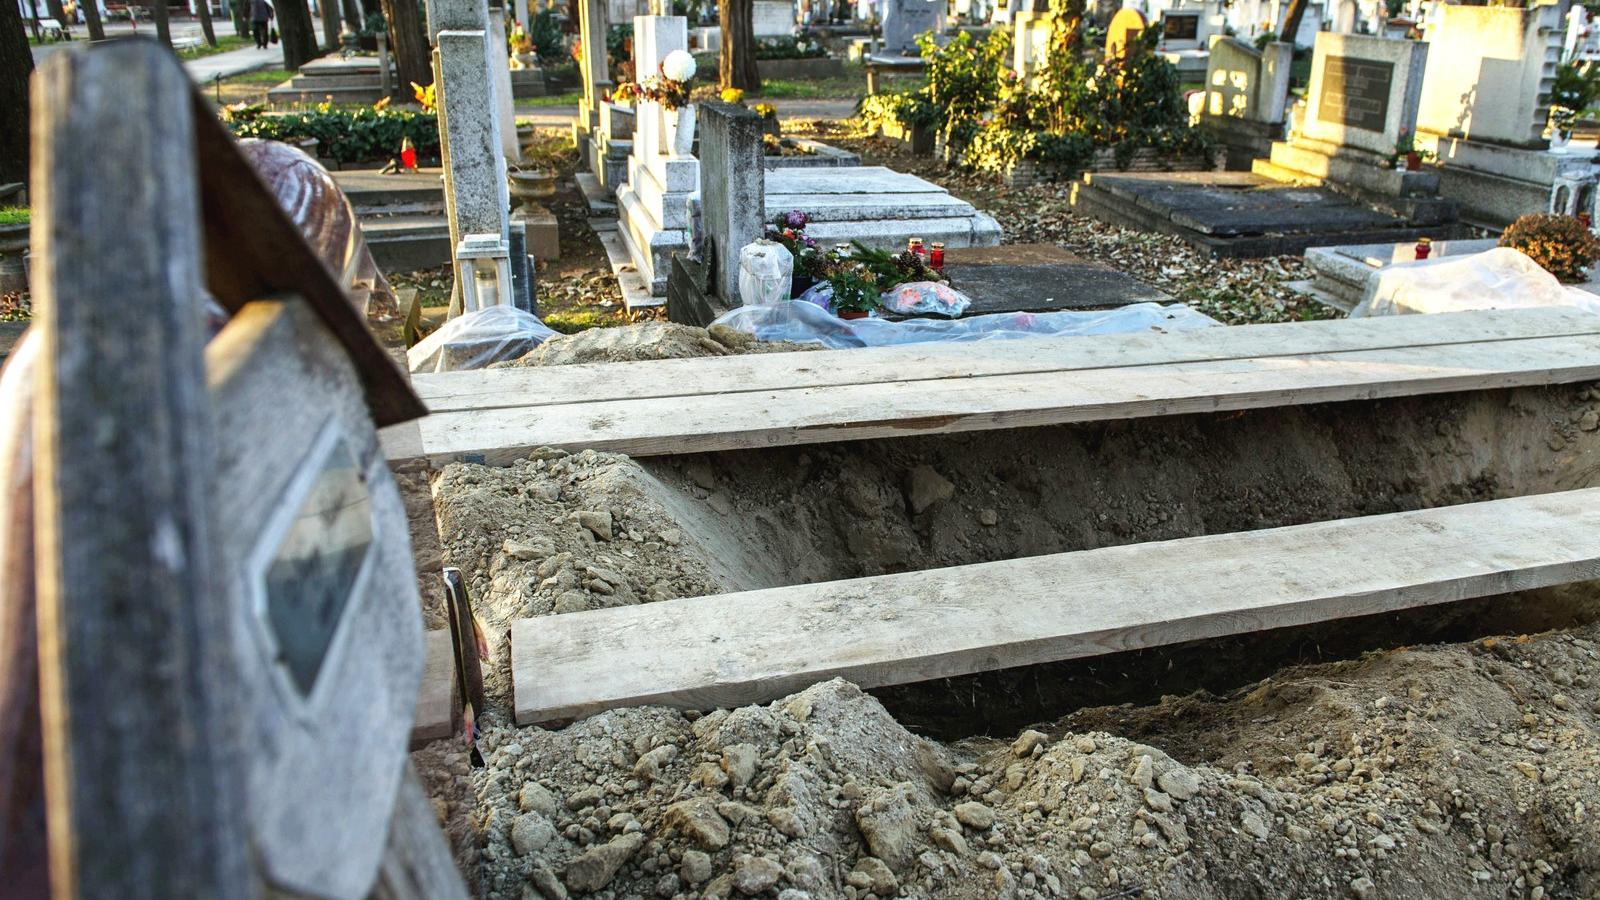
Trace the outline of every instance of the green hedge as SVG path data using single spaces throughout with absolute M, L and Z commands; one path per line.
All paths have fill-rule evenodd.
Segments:
M 440 143 L 437 119 L 433 114 L 407 110 L 345 109 L 319 107 L 310 111 L 279 114 L 248 114 L 235 117 L 225 124 L 238 136 L 293 142 L 311 138 L 318 139 L 320 155 L 345 163 L 359 163 L 393 158 L 399 154 L 403 139 L 409 137 L 420 156 L 438 156 Z

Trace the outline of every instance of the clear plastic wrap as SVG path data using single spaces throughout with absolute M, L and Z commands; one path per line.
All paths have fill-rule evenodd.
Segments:
M 788 302 L 791 289 L 794 260 L 788 249 L 775 241 L 758 240 L 740 249 L 738 285 L 740 299 L 747 306 L 767 306 Z
M 414 373 L 456 371 L 484 368 L 492 363 L 518 359 L 558 333 L 545 326 L 535 315 L 511 306 L 492 306 L 457 316 L 407 351 L 408 369 Z
M 726 312 L 713 323 L 754 335 L 758 340 L 821 344 L 829 350 L 928 342 L 955 342 L 1148 331 L 1189 331 L 1221 324 L 1181 303 L 1164 306 L 1150 301 L 1104 311 L 1065 311 L 1042 313 L 999 313 L 952 320 L 924 319 L 894 321 L 872 318 L 844 321 L 807 301 L 788 301 L 770 306 L 744 306 Z
M 971 299 L 948 285 L 930 281 L 903 283 L 882 294 L 880 300 L 887 311 L 900 315 L 936 314 L 954 318 L 961 316 L 971 304 Z
M 1600 297 L 1578 288 L 1564 285 L 1525 254 L 1512 248 L 1498 247 L 1477 254 L 1395 264 L 1370 275 L 1362 301 L 1350 312 L 1351 317 L 1449 312 L 1482 309 L 1546 306 L 1572 306 L 1600 314 Z

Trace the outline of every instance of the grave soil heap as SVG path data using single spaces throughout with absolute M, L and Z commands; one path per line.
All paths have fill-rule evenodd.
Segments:
M 507 627 L 516 617 L 1333 519 L 1595 485 L 1600 390 L 1571 386 L 1430 397 L 638 461 L 610 453 L 542 451 L 505 469 L 450 464 L 433 487 L 445 562 L 463 568 L 495 645 L 481 746 L 489 766 L 469 771 L 459 742 L 439 742 L 417 755 L 466 868 L 487 897 L 1252 897 L 1588 897 L 1600 890 L 1596 725 L 1600 691 L 1591 679 L 1600 645 L 1592 592 L 1581 586 L 873 692 L 831 681 L 769 705 L 696 714 L 653 707 L 608 712 L 557 730 L 510 725 Z M 1550 635 L 1361 654 L 1362 650 L 1554 628 Z

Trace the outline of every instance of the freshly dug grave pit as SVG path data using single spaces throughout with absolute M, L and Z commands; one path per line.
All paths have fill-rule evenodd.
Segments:
M 456 769 L 472 783 L 475 808 L 455 789 L 453 831 L 481 841 L 487 895 L 513 897 L 566 871 L 566 889 L 606 882 L 598 896 L 700 896 L 701 858 L 684 854 L 725 826 L 733 835 L 707 859 L 714 896 L 723 875 L 754 891 L 774 869 L 747 854 L 776 859 L 778 886 L 820 897 L 890 895 L 878 862 L 850 874 L 862 856 L 885 861 L 904 896 L 990 896 L 1008 891 L 1102 895 L 1139 886 L 1150 896 L 1342 896 L 1416 867 L 1411 840 L 1455 889 L 1429 896 L 1505 895 L 1504 842 L 1561 849 L 1544 833 L 1474 843 L 1457 807 L 1426 812 L 1438 756 L 1417 756 L 1402 798 L 1343 787 L 1357 765 L 1311 784 L 1280 776 L 1262 791 L 1287 793 L 1269 803 L 1238 787 L 1196 807 L 1142 795 L 1141 749 L 1119 738 L 1098 739 L 1093 752 L 1061 740 L 1061 766 L 1080 753 L 1086 774 L 1066 784 L 1057 767 L 1000 768 L 985 784 L 983 740 L 943 746 L 909 735 L 905 723 L 945 740 L 1055 719 L 1096 703 L 1157 701 L 1162 693 L 1230 692 L 1286 665 L 1412 642 L 1531 630 L 1592 620 L 1592 593 L 1584 588 L 1542 592 L 1530 601 L 1491 600 L 877 692 L 905 724 L 843 684 L 814 688 L 803 700 L 695 717 L 658 709 L 610 712 L 558 732 L 510 727 L 507 628 L 515 617 L 1400 511 L 1595 485 L 1600 393 L 1585 387 L 1556 387 L 1014 431 L 638 461 L 610 454 L 543 452 L 506 469 L 448 465 L 433 483 L 445 563 L 464 569 L 496 646 L 485 740 L 491 768 L 468 775 L 455 747 L 436 744 L 423 759 L 441 786 Z M 1223 741 L 1182 747 L 1185 766 L 1237 753 L 1262 762 L 1307 752 L 1294 735 L 1247 718 Z M 974 795 L 1008 821 L 1002 828 L 950 827 L 950 811 Z M 1574 750 L 1593 755 L 1592 693 L 1570 703 L 1583 714 L 1560 733 Z M 1354 802 L 1375 806 L 1385 832 L 1319 822 Z M 1443 822 L 1434 833 L 1384 816 L 1388 804 L 1412 805 Z M 767 776 L 730 792 L 711 771 L 744 772 L 751 753 Z M 787 709 L 793 702 L 835 705 L 841 720 L 818 726 Z M 884 816 L 908 833 L 910 858 L 872 835 Z M 734 741 L 702 721 L 770 722 Z M 1510 798 L 1506 785 L 1481 783 L 1467 791 L 1478 804 Z M 1129 767 L 1137 790 L 1123 797 L 1118 766 L 1096 755 L 1103 745 Z M 1192 698 L 1230 717 L 1253 692 L 1217 700 Z M 945 783 L 944 764 L 971 767 L 964 792 Z M 1024 789 L 1037 776 L 1036 795 L 1065 792 L 1048 811 Z M 1575 886 L 1596 871 L 1583 860 L 1562 877 Z M 533 779 L 560 797 L 554 810 L 527 783 Z M 1531 788 L 1536 805 L 1551 804 L 1537 770 Z M 1177 748 L 1176 737 L 1147 732 L 1142 741 Z M 1482 753 L 1471 734 L 1438 735 Z M 662 813 L 668 802 L 699 800 L 688 812 Z M 1357 780 L 1377 784 L 1385 755 Z M 1485 857 L 1487 880 L 1472 874 L 1473 853 Z M 1265 803 L 1247 820 L 1230 804 Z M 1362 691 L 1406 695 L 1380 680 Z M 1154 774 L 1179 764 L 1152 754 Z M 902 764 L 909 752 L 935 773 Z M 682 771 L 653 780 L 651 768 Z

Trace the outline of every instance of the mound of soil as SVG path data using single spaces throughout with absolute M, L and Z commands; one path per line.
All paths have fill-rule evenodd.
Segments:
M 638 461 L 613 454 L 542 451 L 508 468 L 448 465 L 433 483 L 445 563 L 463 568 L 496 646 L 482 743 L 489 767 L 469 772 L 457 744 L 437 744 L 418 758 L 461 850 L 489 897 L 919 897 L 1588 896 L 1598 888 L 1594 832 L 1597 693 L 1590 681 L 1598 637 L 1592 625 L 1529 641 L 1462 644 L 1280 671 L 1297 660 L 1359 657 L 1366 648 L 1593 622 L 1594 592 L 1583 587 L 1350 622 L 863 694 L 844 682 L 821 685 L 771 705 L 697 715 L 656 708 L 613 711 L 556 731 L 511 726 L 506 630 L 516 617 L 1356 516 L 1590 486 L 1598 481 L 1600 391 L 1563 387 Z M 912 735 L 908 724 L 949 743 Z

